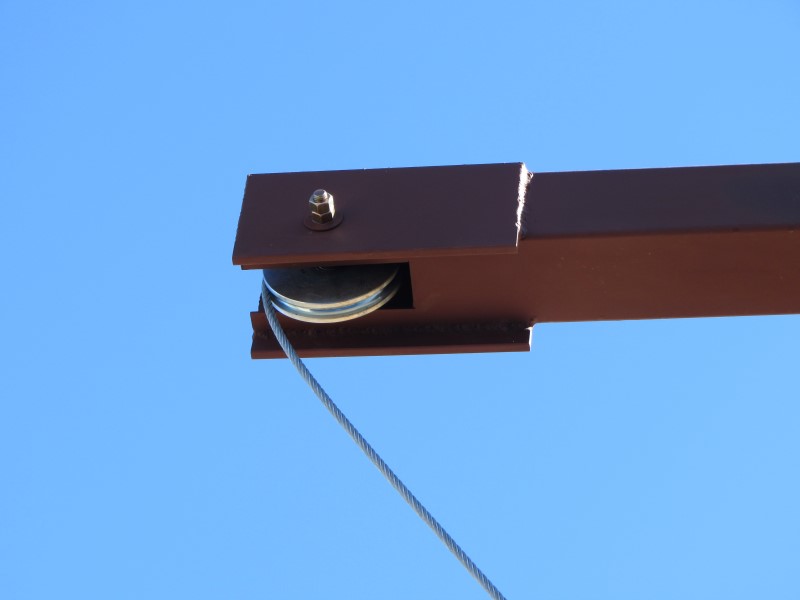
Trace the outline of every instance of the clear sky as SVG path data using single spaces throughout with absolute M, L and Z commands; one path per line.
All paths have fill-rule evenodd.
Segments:
M 339 429 L 286 361 L 250 361 L 249 313 L 257 304 L 258 274 L 233 268 L 230 256 L 247 173 L 524 161 L 532 172 L 800 161 L 800 4 L 795 0 L 533 2 L 49 2 L 3 0 L 0 4 L 0 255 L 4 282 L 0 302 L 0 595 L 3 599 L 481 599 L 484 593 Z M 797 599 L 800 595 L 800 395 L 798 388 L 799 316 L 545 325 L 534 328 L 532 353 L 311 360 L 310 367 L 350 417 L 509 599 Z

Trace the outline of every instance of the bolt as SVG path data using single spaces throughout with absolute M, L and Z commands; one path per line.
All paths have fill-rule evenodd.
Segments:
M 333 221 L 336 214 L 333 195 L 322 189 L 317 189 L 311 196 L 309 200 L 309 204 L 311 212 L 310 217 L 313 222 L 319 224 L 324 224 Z

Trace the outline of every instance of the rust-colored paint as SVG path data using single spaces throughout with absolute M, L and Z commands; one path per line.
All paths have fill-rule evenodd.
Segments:
M 307 255 L 301 247 L 276 247 L 274 263 L 266 251 L 243 267 L 290 264 L 317 264 L 335 262 L 409 262 L 415 308 L 381 310 L 349 323 L 321 326 L 281 319 L 302 356 L 335 356 L 528 350 L 530 326 L 538 322 L 669 318 L 800 313 L 800 164 L 792 164 L 535 174 L 520 199 L 524 200 L 520 239 L 510 249 L 501 225 L 516 217 L 509 187 L 513 173 L 526 174 L 520 166 L 493 179 L 473 178 L 498 187 L 499 203 L 482 183 L 480 194 L 461 196 L 461 216 L 487 209 L 493 215 L 481 237 L 474 233 L 474 223 L 464 224 L 461 217 L 437 222 L 447 243 L 438 246 L 430 240 L 432 229 L 423 227 L 427 247 L 415 242 L 414 218 L 387 245 L 375 247 L 375 239 L 348 239 L 347 252 L 327 253 L 315 246 Z M 444 180 L 466 172 L 487 173 L 510 165 L 484 165 L 476 167 L 401 169 L 409 190 L 420 181 Z M 252 354 L 255 359 L 282 356 L 261 309 L 251 314 L 254 331 Z M 407 196 L 404 206 L 410 215 L 434 212 L 429 195 Z M 240 223 L 236 249 L 268 245 L 256 232 Z M 326 174 L 315 173 L 301 187 L 312 190 L 325 185 Z M 357 189 L 359 177 L 372 171 L 346 171 L 350 189 Z M 453 189 L 439 181 L 436 190 Z M 470 248 L 468 239 L 475 234 L 476 244 Z M 348 217 L 337 230 L 346 230 Z
M 247 180 L 232 261 L 246 269 L 327 263 L 405 262 L 412 257 L 515 253 L 519 234 L 518 212 L 528 184 L 528 172 L 521 163 L 485 165 L 250 175 Z M 338 215 L 343 215 L 343 223 L 330 231 L 312 231 L 304 226 L 310 193 L 319 188 L 325 189 L 334 195 Z

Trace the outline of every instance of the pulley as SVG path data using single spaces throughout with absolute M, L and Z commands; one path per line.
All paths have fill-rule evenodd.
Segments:
M 334 323 L 357 318 L 378 309 L 394 297 L 401 285 L 397 275 L 399 268 L 396 264 L 298 268 L 275 268 L 262 270 L 264 282 L 272 297 L 273 307 L 284 315 L 302 321 L 314 323 Z

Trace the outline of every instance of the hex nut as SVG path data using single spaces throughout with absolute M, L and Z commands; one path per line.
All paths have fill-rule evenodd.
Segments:
M 317 231 L 322 231 L 330 229 L 337 226 L 342 220 L 341 214 L 337 215 L 335 207 L 333 195 L 323 189 L 316 189 L 309 199 L 309 212 L 304 222 L 307 228 Z
M 311 196 L 309 200 L 309 204 L 311 212 L 311 219 L 316 223 L 326 223 L 332 221 L 335 216 L 335 208 L 333 195 L 322 189 L 317 189 Z

